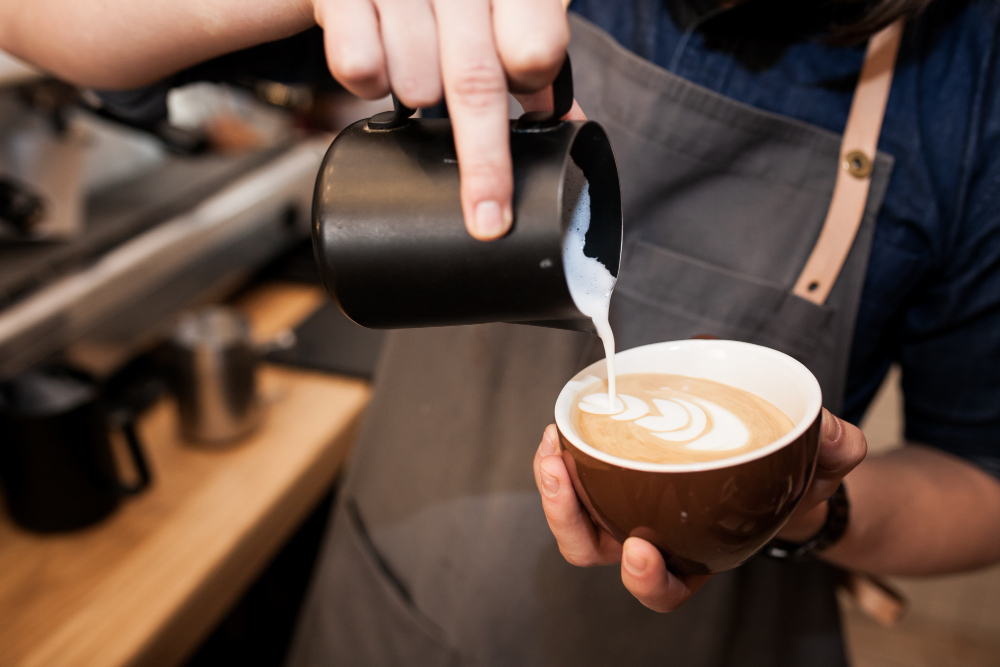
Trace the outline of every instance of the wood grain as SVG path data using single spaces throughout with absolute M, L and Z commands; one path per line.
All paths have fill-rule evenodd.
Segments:
M 263 567 L 331 483 L 345 457 L 370 392 L 366 382 L 274 366 L 264 366 L 260 375 L 262 390 L 272 401 L 262 427 L 245 441 L 224 450 L 201 449 L 181 442 L 177 436 L 175 407 L 170 399 L 160 402 L 142 418 L 140 428 L 155 475 L 153 488 L 128 502 L 103 524 L 75 533 L 52 536 L 31 535 L 0 517 L 0 665 L 175 665 L 192 650 Z M 270 288 L 252 295 L 244 302 L 263 336 L 302 318 L 312 309 L 289 305 L 309 300 L 303 291 Z

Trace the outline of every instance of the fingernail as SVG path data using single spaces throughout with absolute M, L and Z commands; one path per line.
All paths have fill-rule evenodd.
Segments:
M 550 430 L 547 429 L 544 434 L 541 446 L 541 452 L 542 456 L 548 456 L 558 454 L 558 448 L 556 440 L 551 434 Z
M 493 238 L 502 234 L 505 229 L 504 220 L 500 205 L 495 201 L 483 201 L 476 206 L 475 213 L 475 226 L 477 231 L 480 236 L 488 238 Z
M 822 429 L 822 435 L 824 440 L 830 442 L 834 442 L 838 440 L 841 434 L 842 426 L 839 419 L 834 416 L 830 413 L 824 410 L 821 429 Z
M 559 487 L 559 480 L 555 477 L 542 470 L 540 475 L 543 488 L 548 496 L 553 497 L 558 493 Z
M 633 553 L 631 549 L 625 548 L 623 556 L 623 561 L 627 570 L 634 575 L 641 575 L 645 570 L 647 566 L 647 562 L 645 558 Z

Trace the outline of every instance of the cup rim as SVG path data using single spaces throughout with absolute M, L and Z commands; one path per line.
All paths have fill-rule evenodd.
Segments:
M 580 388 L 571 386 L 577 379 L 587 375 L 594 375 L 592 369 L 604 366 L 606 362 L 603 358 L 580 371 L 564 385 L 556 401 L 555 412 L 556 425 L 562 437 L 566 438 L 574 447 L 594 458 L 619 467 L 643 471 L 668 473 L 705 471 L 730 467 L 765 457 L 794 442 L 808 430 L 816 420 L 822 407 L 822 393 L 818 381 L 809 369 L 797 360 L 778 350 L 745 342 L 719 339 L 689 339 L 656 343 L 629 349 L 615 354 L 616 367 L 620 361 L 649 353 L 650 348 L 677 349 L 699 349 L 717 347 L 770 356 L 803 378 L 807 399 L 806 417 L 798 421 L 790 432 L 767 446 L 736 456 L 709 461 L 685 463 L 657 463 L 637 461 L 614 456 L 590 445 L 577 436 L 569 421 L 571 398 Z M 563 410 L 558 409 L 565 403 L 567 407 Z

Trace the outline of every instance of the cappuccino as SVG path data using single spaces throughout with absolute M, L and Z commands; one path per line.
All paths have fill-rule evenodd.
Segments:
M 593 447 L 620 458 L 651 463 L 688 463 L 710 461 L 737 456 L 768 445 L 791 431 L 793 422 L 771 403 L 747 391 L 709 380 L 678 375 L 654 373 L 635 373 L 617 376 L 617 396 L 610 403 L 606 380 L 597 381 L 579 391 L 573 401 L 570 418 L 579 436 Z

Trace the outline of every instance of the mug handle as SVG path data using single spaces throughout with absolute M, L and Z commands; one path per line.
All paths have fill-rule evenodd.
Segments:
M 125 437 L 128 450 L 131 456 L 134 468 L 138 477 L 137 481 L 132 484 L 125 484 L 119 480 L 119 490 L 125 495 L 135 495 L 149 486 L 151 482 L 151 473 L 136 426 L 137 416 L 132 412 L 123 410 L 116 413 L 113 417 L 113 422 L 121 431 Z

